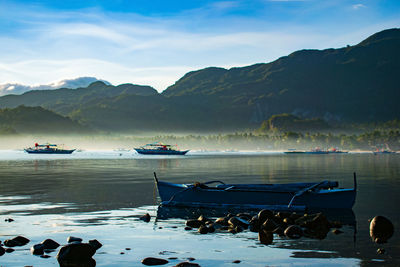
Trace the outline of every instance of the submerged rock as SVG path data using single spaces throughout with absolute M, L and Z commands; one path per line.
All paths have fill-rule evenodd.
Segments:
M 144 258 L 141 262 L 142 262 L 142 264 L 150 266 L 157 265 L 164 265 L 168 263 L 168 260 L 162 259 L 161 258 L 147 257 L 148 258 Z
M 150 222 L 151 218 L 150 214 L 148 213 L 145 214 L 139 218 L 141 220 L 146 222 Z
M 200 267 L 200 265 L 196 263 L 190 262 L 181 262 L 177 264 L 173 267 Z
M 389 238 L 391 238 L 394 232 L 394 227 L 391 221 L 388 219 L 382 216 L 376 216 L 371 220 L 370 225 L 370 235 L 373 241 L 379 244 L 384 243 L 386 243 Z

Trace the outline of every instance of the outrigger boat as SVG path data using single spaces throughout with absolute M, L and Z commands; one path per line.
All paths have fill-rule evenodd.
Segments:
M 190 150 L 186 150 L 182 151 L 177 148 L 177 146 L 175 146 L 164 144 L 160 142 L 156 142 L 158 143 L 146 144 L 146 145 L 139 148 L 134 148 L 139 154 L 154 155 L 184 155 Z
M 70 150 L 62 148 L 55 144 L 46 144 L 40 145 L 37 143 L 35 143 L 35 146 L 24 149 L 25 152 L 32 154 L 70 154 L 74 152 L 75 150 L 76 149 L 72 149 Z
M 176 184 L 157 180 L 156 172 L 154 176 L 156 182 L 162 206 L 211 208 L 222 207 L 230 208 L 235 207 L 258 209 L 266 208 L 273 210 L 304 210 L 309 209 L 313 210 L 334 209 L 351 209 L 355 203 L 357 186 L 356 179 L 356 175 L 354 172 L 354 188 L 344 189 L 338 188 L 338 182 L 334 181 L 325 181 L 314 183 L 261 184 L 226 184 L 221 181 L 210 181 L 205 183 L 181 184 Z M 210 184 L 217 184 L 214 187 Z

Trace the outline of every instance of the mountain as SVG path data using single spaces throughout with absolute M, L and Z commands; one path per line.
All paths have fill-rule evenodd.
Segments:
M 88 87 L 73 89 L 65 88 L 50 90 L 33 90 L 20 95 L 7 95 L 0 98 L 0 107 L 14 108 L 20 105 L 31 106 L 41 106 L 47 109 L 55 111 L 64 115 L 66 115 L 83 105 L 89 102 L 95 102 L 100 100 L 100 99 L 125 95 L 155 95 L 159 93 L 152 87 L 129 84 L 124 84 L 117 86 L 109 85 L 101 81 L 92 82 Z
M 306 117 L 320 117 L 330 121 L 357 121 L 380 120 L 397 118 L 400 113 L 400 108 L 396 101 L 400 96 L 400 29 L 390 29 L 375 34 L 363 41 L 357 45 L 338 49 L 312 50 L 301 50 L 267 64 L 257 64 L 242 68 L 233 68 L 228 70 L 219 68 L 209 68 L 188 73 L 178 81 L 163 92 L 164 96 L 173 97 L 191 96 L 199 99 L 210 96 L 223 99 L 231 105 L 242 103 L 244 111 L 251 111 L 251 116 L 247 113 L 247 118 L 241 118 L 243 122 L 264 120 L 274 114 L 289 113 Z
M 110 83 L 106 81 L 98 79 L 94 77 L 78 77 L 80 78 L 60 80 L 61 81 L 45 85 L 35 85 L 33 86 L 20 84 L 16 83 L 12 83 L 0 84 L 0 95 L 17 94 L 21 94 L 33 90 L 46 90 L 63 88 L 76 89 L 74 88 L 86 87 L 92 83 L 96 81 L 101 81 L 109 85 Z
M 337 49 L 313 50 L 300 50 L 269 63 L 261 63 L 244 67 L 227 69 L 212 67 L 188 73 L 160 94 L 152 87 L 129 84 L 114 86 L 98 81 L 86 87 L 75 89 L 40 90 L 27 92 L 21 95 L 9 95 L 0 97 L 0 108 L 8 107 L 13 108 L 20 105 L 31 106 L 40 106 L 71 118 L 83 125 L 104 131 L 139 132 L 149 131 L 158 132 L 225 132 L 260 128 L 262 122 L 274 115 L 288 113 L 301 119 L 290 119 L 299 123 L 300 127 L 318 122 L 319 127 L 325 127 L 324 121 L 331 125 L 351 123 L 377 122 L 400 119 L 400 107 L 397 102 L 400 97 L 400 29 L 390 29 L 375 34 L 356 45 Z M 322 120 L 308 120 L 316 117 Z
M 44 133 L 61 134 L 80 134 L 93 132 L 87 128 L 72 120 L 40 107 L 32 107 L 20 106 L 14 109 L 0 109 L 0 133 L 11 134 L 19 133 L 26 134 Z

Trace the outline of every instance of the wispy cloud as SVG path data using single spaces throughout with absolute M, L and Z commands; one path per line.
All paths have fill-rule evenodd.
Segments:
M 358 3 L 360 4 L 356 4 L 352 5 L 352 7 L 354 10 L 358 10 L 363 8 L 367 8 L 366 7 L 364 4 Z

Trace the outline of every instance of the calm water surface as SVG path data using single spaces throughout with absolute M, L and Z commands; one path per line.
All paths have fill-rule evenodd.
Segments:
M 69 235 L 81 237 L 86 241 L 97 238 L 103 245 L 94 256 L 98 266 L 142 266 L 141 260 L 149 256 L 165 258 L 178 257 L 166 266 L 172 266 L 191 257 L 202 266 L 237 266 L 232 260 L 241 260 L 240 266 L 331 266 L 400 265 L 400 240 L 399 236 L 400 216 L 400 155 L 345 154 L 341 155 L 286 155 L 278 153 L 193 153 L 183 157 L 138 156 L 132 152 L 87 151 L 66 155 L 28 155 L 21 151 L 0 151 L 0 241 L 20 235 L 30 238 L 30 243 L 0 257 L 0 266 L 59 266 L 55 257 L 57 251 L 50 253 L 50 258 L 46 259 L 31 255 L 28 248 L 50 237 L 63 245 Z M 182 183 L 220 179 L 229 183 L 280 183 L 305 181 L 338 180 L 341 187 L 353 187 L 352 172 L 358 172 L 358 193 L 356 203 L 351 214 L 340 214 L 339 219 L 356 221 L 356 226 L 345 226 L 341 235 L 328 234 L 325 240 L 306 239 L 292 240 L 276 237 L 272 245 L 266 247 L 257 242 L 257 234 L 248 231 L 234 235 L 227 233 L 201 235 L 193 231 L 183 231 L 185 220 L 181 218 L 165 218 L 157 208 L 157 199 L 152 174 L 155 170 L 160 180 Z M 395 233 L 388 243 L 380 246 L 370 241 L 368 219 L 383 214 L 395 224 Z M 150 223 L 141 222 L 137 217 L 147 212 L 153 215 Z M 381 246 L 387 253 L 379 256 L 376 251 Z M 14 222 L 4 222 L 8 218 L 14 218 Z M 159 219 L 155 220 L 158 211 Z

